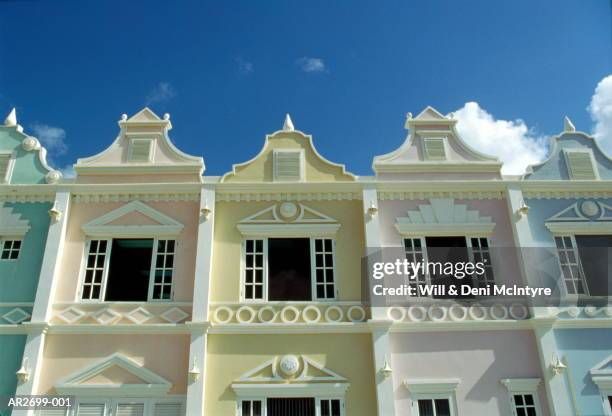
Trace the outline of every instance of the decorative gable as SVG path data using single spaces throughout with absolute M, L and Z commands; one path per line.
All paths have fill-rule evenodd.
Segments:
M 404 143 L 396 150 L 390 153 L 374 158 L 373 167 L 377 174 L 409 174 L 420 173 L 443 174 L 453 173 L 453 179 L 457 173 L 479 173 L 490 177 L 500 177 L 501 164 L 497 158 L 485 155 L 468 146 L 460 137 L 455 127 L 457 120 L 451 116 L 445 116 L 432 107 L 427 107 L 420 114 L 413 118 L 409 112 L 405 127 L 409 130 L 409 134 Z
M 408 211 L 406 217 L 399 217 L 396 221 L 396 229 L 403 235 L 426 235 L 430 236 L 441 235 L 490 235 L 493 231 L 495 224 L 489 216 L 481 216 L 479 211 L 467 209 L 467 205 L 461 204 L 455 204 L 454 199 L 431 199 L 429 204 L 420 204 L 417 210 Z
M 322 393 L 327 395 L 334 394 L 343 395 L 350 385 L 345 378 L 320 364 L 305 356 L 285 355 L 281 357 L 276 357 L 249 371 L 242 375 L 231 386 L 238 396 L 264 396 L 289 397 L 293 394 L 301 395 Z
M 552 232 L 558 234 L 585 232 L 597 234 L 612 232 L 612 206 L 601 201 L 593 200 L 583 200 L 585 201 L 576 202 L 565 208 L 560 211 L 546 220 L 545 225 Z
M 167 215 L 156 210 L 140 201 L 133 201 L 122 206 L 104 215 L 93 220 L 82 226 L 83 231 L 89 236 L 102 237 L 128 237 L 151 236 L 174 236 L 179 234 L 183 228 L 182 224 Z
M 597 384 L 600 389 L 605 390 L 612 390 L 612 355 L 603 360 L 593 367 L 590 371 L 592 381 Z
M 165 114 L 162 120 L 150 108 L 145 108 L 130 118 L 123 114 L 119 123 L 120 133 L 110 147 L 95 156 L 79 159 L 75 167 L 78 176 L 97 175 L 131 175 L 135 174 L 166 175 L 191 175 L 193 181 L 199 181 L 204 169 L 204 163 L 202 158 L 188 155 L 176 148 L 167 134 L 172 128 L 169 115 Z
M 257 156 L 246 162 L 233 165 L 232 171 L 227 173 L 222 177 L 221 182 L 228 183 L 241 183 L 264 182 L 279 183 L 283 184 L 289 182 L 322 182 L 355 181 L 355 176 L 347 171 L 344 165 L 331 162 L 319 154 L 313 144 L 311 136 L 295 129 L 288 114 L 282 129 L 266 136 L 264 146 Z
M 19 237 L 24 236 L 30 229 L 29 221 L 21 218 L 20 213 L 15 213 L 11 207 L 4 206 L 0 202 L 0 236 L 5 237 L 10 237 L 14 236 Z
M 564 131 L 560 134 L 551 138 L 550 145 L 550 153 L 547 159 L 540 163 L 528 167 L 523 179 L 530 180 L 608 180 L 612 179 L 612 160 L 600 147 L 597 140 L 593 137 L 583 132 L 577 131 L 570 120 L 566 116 Z
M 244 218 L 238 223 L 237 228 L 243 235 L 267 237 L 316 236 L 334 235 L 340 227 L 338 221 L 328 216 L 301 203 L 288 202 L 284 202 L 279 204 L 275 204 Z
M 67 377 L 59 382 L 55 387 L 56 393 L 61 394 L 85 396 L 89 395 L 156 396 L 166 394 L 172 386 L 169 381 L 149 370 L 135 361 L 119 353 L 116 353 Z

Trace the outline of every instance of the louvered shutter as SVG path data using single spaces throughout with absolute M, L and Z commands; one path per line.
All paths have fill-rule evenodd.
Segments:
M 571 179 L 580 180 L 592 180 L 597 178 L 590 153 L 586 152 L 566 151 L 566 158 Z
M 79 403 L 77 410 L 77 416 L 105 416 L 105 403 L 98 403 L 94 404 L 90 403 Z
M 132 140 L 131 144 L 129 162 L 150 162 L 151 150 L 153 144 L 153 140 L 143 139 L 138 140 Z
M 3 183 L 8 182 L 7 174 L 11 157 L 11 155 L 7 155 L 3 154 L 4 155 L 0 155 L 0 183 Z
M 144 416 L 144 403 L 119 403 L 117 407 L 115 415 L 118 416 Z
M 425 138 L 423 139 L 425 154 L 425 158 L 428 160 L 442 160 L 446 159 L 446 156 L 444 138 Z
M 184 407 L 183 403 L 155 403 L 154 407 L 153 416 L 180 416 L 184 415 Z
M 298 151 L 274 151 L 274 180 L 279 181 L 298 181 L 302 180 L 302 152 Z
M 65 416 L 66 414 L 66 410 L 62 409 L 41 409 L 35 414 L 38 416 Z

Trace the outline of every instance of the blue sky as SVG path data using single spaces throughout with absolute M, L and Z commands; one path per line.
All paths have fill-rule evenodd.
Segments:
M 56 1 L 0 1 L 0 110 L 6 113 L 15 105 L 19 120 L 27 132 L 46 140 L 55 166 L 63 167 L 110 145 L 118 130 L 117 121 L 122 113 L 133 114 L 147 104 L 160 115 L 169 111 L 173 122 L 172 139 L 183 151 L 204 156 L 209 175 L 218 175 L 259 152 L 265 135 L 280 128 L 286 111 L 290 113 L 297 128 L 313 135 L 318 150 L 331 160 L 344 163 L 356 174 L 371 174 L 371 157 L 396 149 L 405 138 L 404 121 L 406 112 L 417 113 L 429 104 L 446 113 L 457 111 L 473 123 L 465 122 L 463 132 L 479 136 L 472 143 L 496 153 L 500 142 L 518 140 L 520 149 L 498 150 L 501 157 L 532 151 L 538 159 L 543 149 L 529 144 L 561 130 L 563 115 L 569 115 L 580 130 L 591 131 L 596 127 L 588 108 L 598 83 L 612 72 L 612 8 L 609 0 L 563 1 L 439 1 L 256 1 L 232 2 Z M 607 117 L 612 89 L 612 77 L 602 96 L 601 117 Z

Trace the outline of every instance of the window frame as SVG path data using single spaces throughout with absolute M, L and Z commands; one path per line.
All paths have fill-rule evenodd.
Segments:
M 111 255 L 112 255 L 112 243 L 115 238 L 102 238 L 93 237 L 87 238 L 83 253 L 81 262 L 78 289 L 76 295 L 76 302 L 83 303 L 141 303 L 137 301 L 105 301 L 106 293 Z M 161 303 L 174 301 L 175 283 L 175 270 L 178 242 L 176 238 L 169 238 L 165 237 L 142 237 L 153 240 L 153 246 L 147 292 L 147 303 Z M 158 246 L 159 240 L 174 241 L 175 245 L 173 255 L 174 255 L 172 271 L 171 291 L 171 295 L 170 299 L 154 299 L 152 298 Z M 93 241 L 106 241 L 106 248 L 104 266 L 100 292 L 100 297 L 97 299 L 83 299 L 83 292 L 91 243 Z M 124 239 L 119 237 L 116 239 Z
M 270 301 L 268 295 L 269 275 L 268 258 L 269 260 L 268 240 L 276 237 L 250 237 L 246 236 L 242 241 L 241 246 L 240 273 L 240 303 L 260 303 L 264 302 L 269 303 L 302 302 L 330 302 L 339 300 L 339 293 L 337 276 L 336 245 L 336 238 L 329 236 L 315 236 L 293 237 L 285 237 L 288 238 L 305 238 L 309 239 L 309 251 L 311 268 L 310 272 L 311 284 L 311 299 L 304 301 Z M 334 291 L 334 296 L 330 298 L 318 298 L 316 291 L 316 270 L 315 261 L 316 247 L 315 249 L 316 240 L 331 240 L 332 248 L 331 252 L 333 265 L 332 268 Z M 254 241 L 263 240 L 263 287 L 261 299 L 251 298 L 246 298 L 246 272 L 247 268 L 246 263 L 246 246 L 248 240 Z
M 153 415 L 155 404 L 176 403 L 182 404 L 183 408 L 183 412 L 181 416 L 185 415 L 186 407 L 186 399 L 184 396 L 174 397 L 146 397 L 138 396 L 98 397 L 88 396 L 79 397 L 77 396 L 71 408 L 64 411 L 64 416 L 77 416 L 78 406 L 81 404 L 104 404 L 104 409 L 103 416 L 107 416 L 116 415 L 116 409 L 119 404 L 144 404 L 143 415 Z M 40 409 L 35 414 L 40 416 Z
M 517 416 L 517 409 L 514 397 L 516 395 L 530 395 L 533 397 L 534 407 L 536 412 L 536 416 L 541 416 L 543 415 L 538 393 L 538 389 L 541 379 L 537 378 L 531 379 L 504 379 L 500 381 L 507 389 L 508 397 L 508 401 L 511 413 L 513 416 Z
M 143 163 L 147 164 L 153 162 L 156 148 L 156 140 L 153 138 L 130 138 L 129 141 L 127 160 L 128 163 L 133 164 Z M 148 159 L 145 161 L 136 161 L 132 160 L 133 154 L 133 145 L 138 142 L 149 142 L 149 150 Z
M 557 260 L 557 264 L 559 267 L 560 277 L 564 284 L 563 286 L 565 291 L 566 296 L 590 296 L 588 284 L 584 271 L 577 244 L 575 237 L 575 234 L 554 234 L 553 238 L 555 253 Z M 557 239 L 560 238 L 563 242 L 563 249 L 567 251 L 568 248 L 565 245 L 565 238 L 569 238 L 572 246 L 571 249 L 576 260 L 577 268 L 578 266 L 579 280 L 582 282 L 583 293 L 570 293 L 567 284 L 566 279 L 563 273 L 563 264 L 559 252 L 559 248 L 557 245 Z M 578 279 L 571 279 L 574 280 L 578 280 Z
M 466 247 L 468 254 L 468 261 L 473 263 L 475 262 L 474 247 L 472 244 L 472 239 L 485 239 L 487 242 L 487 249 L 490 260 L 490 267 L 492 275 L 492 283 L 488 284 L 495 284 L 496 281 L 495 276 L 497 275 L 496 266 L 497 261 L 494 261 L 491 252 L 491 240 L 489 236 L 476 234 L 474 235 L 422 235 L 418 236 L 406 235 L 402 235 L 402 247 L 407 258 L 408 251 L 406 247 L 406 240 L 420 240 L 423 258 L 423 260 L 426 264 L 429 260 L 428 249 L 426 242 L 427 237 L 433 238 L 440 237 L 462 237 L 465 239 Z M 431 275 L 426 271 L 424 271 L 425 285 L 431 285 Z M 477 276 L 476 278 L 472 278 L 475 287 L 480 287 L 480 281 Z M 431 297 L 418 295 L 411 298 L 431 299 Z M 405 283 L 409 284 L 410 280 Z
M 175 270 L 177 250 L 177 243 L 176 239 L 155 238 L 154 241 L 149 279 L 147 302 L 170 302 L 174 300 L 175 282 Z M 161 269 L 165 271 L 169 270 L 165 266 L 168 254 L 172 254 L 173 258 L 171 271 L 170 294 L 170 298 L 168 299 L 161 298 L 157 299 L 153 297 L 155 286 L 155 273 L 158 269 L 157 264 L 157 257 L 159 253 L 159 244 L 161 241 L 165 241 L 164 262 L 164 267 Z M 168 253 L 167 248 L 169 240 L 174 242 L 174 248 L 172 253 Z M 163 295 L 163 289 L 165 285 L 164 280 L 162 279 L 160 295 Z
M 4 175 L 0 171 L 0 184 L 10 184 L 11 182 L 12 176 L 14 169 L 17 155 L 15 151 L 0 151 L 0 157 L 4 156 L 8 156 L 9 160 L 7 165 L 7 169 Z
M 23 249 L 24 239 L 20 237 L 13 237 L 7 236 L 5 237 L 0 237 L 0 261 L 13 262 L 18 261 L 21 255 L 22 249 Z M 6 243 L 11 242 L 11 248 L 7 250 L 9 253 L 9 258 L 3 259 L 2 256 L 5 250 Z M 15 250 L 17 253 L 17 258 L 11 258 L 10 256 Z M 19 242 L 20 244 L 18 249 L 14 249 L 14 242 Z
M 315 394 L 311 395 L 302 395 L 298 394 L 292 397 L 299 398 L 313 398 L 315 402 L 315 416 L 322 416 L 322 401 L 327 401 L 338 400 L 340 403 L 340 416 L 346 416 L 345 405 L 345 397 L 332 394 L 330 395 L 319 395 Z M 267 416 L 267 402 L 268 398 L 279 397 L 274 395 L 268 395 L 264 394 L 259 396 L 238 396 L 236 402 L 236 416 L 253 416 L 251 415 L 244 415 L 242 412 L 242 406 L 243 402 L 252 402 L 257 401 L 261 403 L 261 416 Z

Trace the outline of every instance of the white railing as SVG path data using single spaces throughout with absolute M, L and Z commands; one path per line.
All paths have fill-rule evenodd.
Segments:
M 55 325 L 87 324 L 96 325 L 106 325 L 129 324 L 135 325 L 152 324 L 179 324 L 190 320 L 192 307 L 191 302 L 100 302 L 93 303 L 75 302 L 54 303 L 51 323 Z

